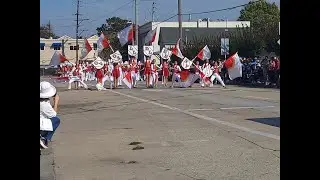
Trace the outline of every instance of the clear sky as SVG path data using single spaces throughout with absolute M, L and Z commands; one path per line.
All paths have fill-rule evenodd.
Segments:
M 80 18 L 90 19 L 81 23 L 80 30 L 87 30 L 80 35 L 87 36 L 96 33 L 96 27 L 101 26 L 101 24 L 105 23 L 105 19 L 115 16 L 132 20 L 134 20 L 134 13 L 133 0 L 80 0 Z M 40 25 L 48 23 L 50 21 L 53 27 L 53 31 L 59 36 L 64 35 L 75 37 L 75 23 L 76 15 L 75 17 L 77 0 L 40 0 Z M 145 23 L 151 21 L 152 7 L 152 2 L 156 2 L 155 17 L 155 21 L 162 21 L 173 15 L 177 14 L 177 0 L 139 0 L 139 23 L 140 25 Z M 247 3 L 250 0 L 182 0 L 182 13 L 198 12 L 215 10 L 227 8 Z M 241 8 L 231 10 L 212 13 L 208 14 L 195 15 L 191 16 L 193 21 L 204 18 L 217 19 L 221 19 L 236 20 L 240 13 Z M 275 2 L 280 8 L 280 0 L 267 0 L 270 2 Z M 188 16 L 184 16 L 183 19 L 188 21 Z M 170 21 L 177 21 L 177 17 L 176 17 Z

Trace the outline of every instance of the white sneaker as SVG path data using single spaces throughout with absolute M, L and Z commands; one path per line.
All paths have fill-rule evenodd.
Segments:
M 48 148 L 43 141 L 43 140 L 40 139 L 40 144 L 42 148 L 47 149 Z

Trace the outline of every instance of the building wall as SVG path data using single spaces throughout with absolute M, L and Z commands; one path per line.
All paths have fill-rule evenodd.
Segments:
M 64 55 L 68 60 L 69 58 L 71 62 L 75 63 L 76 59 L 76 50 L 72 50 L 71 51 L 72 47 L 76 46 L 76 39 L 73 39 L 68 36 L 62 36 L 61 38 L 57 39 L 46 39 L 40 38 L 40 66 L 47 65 L 49 64 L 53 55 L 55 51 L 57 51 Z M 94 46 L 97 42 L 98 38 L 96 35 L 89 38 L 88 37 L 88 41 L 91 46 L 93 50 L 90 52 L 86 58 L 91 59 L 95 56 Z M 82 51 L 84 47 L 84 39 L 80 39 L 78 40 L 79 44 L 79 49 L 78 53 L 79 59 L 82 59 Z M 60 49 L 57 45 L 56 47 L 52 46 L 55 43 L 61 43 Z M 41 48 L 41 43 L 45 43 L 45 44 L 44 48 Z M 71 48 L 69 47 L 72 46 Z
M 162 47 L 162 46 L 159 42 L 160 32 L 162 27 L 178 28 L 180 23 L 176 22 L 149 22 L 139 27 L 139 59 L 143 57 L 143 52 L 140 51 L 143 47 L 147 33 L 151 30 L 153 30 L 157 27 L 157 33 L 155 39 L 156 40 L 152 43 L 154 50 L 154 52 L 160 52 Z M 229 28 L 227 29 L 233 28 L 250 27 L 250 21 L 210 21 L 210 19 L 207 21 L 202 21 L 200 20 L 192 22 L 182 22 L 182 27 L 185 28 Z

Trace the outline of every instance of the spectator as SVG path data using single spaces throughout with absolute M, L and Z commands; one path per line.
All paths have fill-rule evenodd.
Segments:
M 48 148 L 48 142 L 51 141 L 53 135 L 60 123 L 60 119 L 57 116 L 58 105 L 59 101 L 59 97 L 56 93 L 56 88 L 48 82 L 44 81 L 40 83 L 40 146 L 43 148 Z M 52 98 L 54 103 L 53 102 L 53 106 L 51 106 L 50 102 L 50 98 Z

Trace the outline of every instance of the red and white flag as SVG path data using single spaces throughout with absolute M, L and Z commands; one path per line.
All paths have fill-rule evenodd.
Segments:
M 101 32 L 101 34 L 97 42 L 97 48 L 98 52 L 100 52 L 104 49 L 109 47 L 110 45 L 108 40 L 106 36 Z
M 234 54 L 227 59 L 224 64 L 228 71 L 229 77 L 232 80 L 238 77 L 242 77 L 242 63 L 240 61 L 240 57 L 239 59 L 238 53 L 236 53 Z
M 68 59 L 57 51 L 55 51 L 55 53 L 53 55 L 49 64 L 49 66 L 56 66 L 60 64 L 66 62 L 64 61 L 68 61 Z
M 132 82 L 131 73 L 130 72 L 126 72 L 124 78 L 121 80 L 125 83 L 123 84 L 127 84 L 126 85 L 130 90 L 132 87 Z
M 119 39 L 121 46 L 123 46 L 128 43 L 128 42 L 133 40 L 133 25 L 131 24 L 119 32 L 118 33 L 117 35 Z
M 87 56 L 92 49 L 91 45 L 90 44 L 86 38 L 84 41 L 84 48 L 82 49 L 82 53 L 81 51 L 83 57 Z
M 153 29 L 155 30 L 150 30 L 147 34 L 145 38 L 145 44 L 148 44 L 146 45 L 153 43 L 156 37 L 157 33 L 157 28 Z
M 197 57 L 202 60 L 210 59 L 211 57 L 211 53 L 207 45 L 198 53 Z
M 179 43 L 180 45 L 180 38 L 177 42 L 177 43 L 173 49 L 171 51 L 173 52 L 171 53 L 182 59 L 184 58 L 184 57 L 181 52 L 180 49 L 179 45 L 180 47 Z

